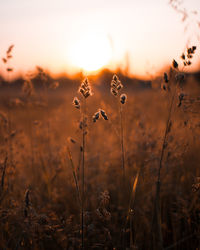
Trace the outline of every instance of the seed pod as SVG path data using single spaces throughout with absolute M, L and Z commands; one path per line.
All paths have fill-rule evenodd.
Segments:
M 166 83 L 162 83 L 161 86 L 161 90 L 162 88 L 165 92 L 167 89 Z
M 10 45 L 7 51 L 6 50 L 6 54 L 10 54 L 12 50 L 14 47 L 14 45 Z
M 165 83 L 168 83 L 169 82 L 167 73 L 165 71 L 164 75 L 164 79 Z
M 8 72 L 12 72 L 13 70 L 13 68 L 8 68 L 6 69 Z
M 101 115 L 104 119 L 104 120 L 108 120 L 108 119 L 107 115 L 104 110 L 101 109 L 101 111 L 100 109 Z
M 6 58 L 2 58 L 3 63 L 7 63 L 7 59 Z
M 176 59 L 173 59 L 173 63 L 172 64 L 175 69 L 178 68 L 178 63 L 174 60 Z
M 100 115 L 100 112 L 99 111 L 97 112 L 93 115 L 93 122 L 95 122 L 99 119 Z
M 82 131 L 83 127 L 83 122 L 81 120 L 79 124 L 79 129 L 81 129 Z
M 120 101 L 122 104 L 126 104 L 125 103 L 127 99 L 127 98 L 126 94 L 122 94 L 120 97 Z
M 188 48 L 187 53 L 189 54 L 193 53 L 193 52 L 192 48 Z
M 111 93 L 115 96 L 117 96 L 118 92 L 113 88 L 111 88 Z
M 192 46 L 192 50 L 195 51 L 197 47 L 196 46 Z
M 117 89 L 118 91 L 122 89 L 123 87 L 122 83 L 121 85 L 120 83 L 117 87 Z
M 68 141 L 74 144 L 77 142 L 71 137 L 68 137 Z
M 74 97 L 73 102 L 73 106 L 74 104 L 75 108 L 80 109 L 80 102 L 77 97 Z
M 185 60 L 185 55 L 186 54 L 182 53 L 181 58 L 183 60 Z

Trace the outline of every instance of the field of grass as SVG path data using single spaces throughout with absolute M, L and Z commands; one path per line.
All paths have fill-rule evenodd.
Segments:
M 42 69 L 38 67 L 38 74 L 32 79 L 9 82 L 1 80 L 0 89 L 0 249 L 101 249 L 189 249 L 200 249 L 200 109 L 200 78 L 192 74 L 181 75 L 175 64 L 168 74 L 150 82 L 137 84 L 119 72 L 119 78 L 108 72 L 101 75 L 88 77 L 89 83 L 80 76 L 73 80 L 61 79 L 56 82 L 49 78 Z

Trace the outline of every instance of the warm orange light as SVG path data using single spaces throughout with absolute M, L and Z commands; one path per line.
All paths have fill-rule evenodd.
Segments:
M 80 40 L 73 44 L 73 45 L 70 51 L 70 55 L 71 63 L 75 66 L 89 72 L 98 70 L 104 66 L 108 64 L 111 58 L 111 47 L 108 39 L 106 35 L 98 34 L 94 34 L 90 35 L 84 35 Z

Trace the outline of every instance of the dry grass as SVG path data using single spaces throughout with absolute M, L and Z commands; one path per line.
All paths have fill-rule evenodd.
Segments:
M 77 94 L 77 85 L 67 87 L 68 91 L 63 91 L 62 84 L 52 84 L 40 67 L 37 80 L 44 87 L 37 90 L 33 79 L 26 80 L 23 91 L 6 90 L 7 98 L 0 101 L 0 174 L 1 179 L 0 200 L 0 249 L 78 249 L 82 248 L 87 249 L 198 249 L 200 245 L 199 235 L 200 231 L 199 166 L 200 130 L 199 107 L 200 86 L 198 81 L 189 76 L 185 77 L 181 86 L 184 96 L 179 97 L 177 89 L 171 97 L 159 88 L 146 89 L 142 91 L 129 91 L 123 79 L 124 91 L 129 96 L 125 105 L 126 96 L 116 100 L 108 91 L 112 78 L 107 78 L 107 88 L 103 90 L 91 80 L 93 96 L 88 98 L 92 91 L 85 88 L 79 90 L 84 99 L 79 102 L 79 97 L 74 99 Z M 171 91 L 173 92 L 176 73 L 173 69 L 169 75 L 158 79 L 158 84 L 169 79 L 171 83 Z M 117 104 L 123 105 L 123 113 Z M 157 186 L 154 184 L 162 181 L 162 185 Z M 157 219 L 153 223 L 155 216 L 156 212 Z M 121 185 L 124 178 L 125 185 Z M 158 229 L 161 234 L 158 238 Z M 83 103 L 87 100 L 87 106 Z M 172 103 L 173 108 L 168 107 Z

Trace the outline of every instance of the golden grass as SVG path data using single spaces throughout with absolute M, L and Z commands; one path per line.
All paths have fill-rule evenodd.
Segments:
M 199 233 L 200 227 L 199 171 L 200 125 L 199 113 L 200 99 L 200 83 L 190 76 L 182 76 L 183 72 L 176 72 L 180 65 L 175 61 L 170 73 L 165 73 L 153 86 L 162 84 L 162 88 L 151 88 L 140 91 L 128 89 L 123 75 L 113 77 L 107 79 L 107 87 L 103 90 L 91 80 L 90 85 L 88 79 L 83 81 L 79 89 L 80 99 L 76 97 L 78 85 L 64 87 L 58 82 L 55 89 L 43 69 L 38 68 L 39 75 L 35 78 L 26 80 L 22 91 L 6 90 L 7 99 L 0 99 L 0 174 L 1 179 L 0 200 L 0 249 L 161 249 L 198 249 L 200 245 Z M 119 94 L 122 83 L 125 94 Z M 187 56 L 192 54 L 190 50 L 183 59 L 183 65 Z M 42 87 L 35 87 L 38 81 Z M 111 94 L 109 91 L 111 81 Z

